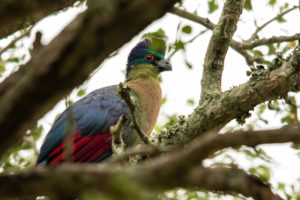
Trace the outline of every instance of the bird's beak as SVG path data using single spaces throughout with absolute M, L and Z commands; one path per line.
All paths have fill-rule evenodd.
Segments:
M 160 72 L 167 71 L 172 71 L 172 67 L 170 63 L 166 60 L 164 59 L 162 59 L 156 63 L 160 71 Z

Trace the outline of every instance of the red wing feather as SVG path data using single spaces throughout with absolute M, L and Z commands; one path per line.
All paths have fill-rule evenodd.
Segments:
M 91 162 L 96 159 L 100 156 L 107 151 L 111 150 L 111 134 L 112 133 L 108 132 L 101 134 L 97 133 L 93 136 L 83 136 L 79 134 L 78 130 L 76 130 L 73 134 L 72 138 L 73 142 L 73 161 L 78 162 Z M 60 162 L 64 159 L 65 155 L 64 154 L 64 148 L 66 144 L 66 143 L 65 139 L 63 143 L 62 141 L 59 146 L 54 149 L 49 155 L 49 157 L 48 164 L 53 165 L 54 165 Z

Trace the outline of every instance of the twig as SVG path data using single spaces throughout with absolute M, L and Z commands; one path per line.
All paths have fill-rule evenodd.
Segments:
M 200 24 L 207 28 L 207 29 L 212 30 L 217 26 L 208 19 L 209 18 L 204 18 L 200 16 L 193 14 L 179 8 L 174 7 L 170 12 L 171 13 L 176 15 L 190 20 Z M 264 61 L 263 58 L 255 57 L 251 56 L 250 54 L 245 51 L 241 50 L 240 46 L 244 44 L 232 39 L 230 43 L 230 46 L 239 53 L 243 56 L 245 57 L 247 64 L 252 65 L 253 65 L 254 62 L 258 62 L 260 63 Z
M 6 46 L 0 50 L 0 55 L 4 52 L 11 48 L 15 43 L 24 37 L 29 34 L 32 29 L 33 26 L 30 26 L 30 27 L 26 29 L 26 31 L 19 36 L 15 38 Z
M 295 124 L 298 124 L 300 122 L 298 118 L 298 107 L 294 96 L 287 96 L 285 99 L 286 103 L 289 105 L 290 109 L 290 111 L 293 115 L 295 122 Z
M 266 22 L 262 25 L 258 27 L 257 28 L 254 33 L 253 33 L 249 39 L 245 40 L 245 42 L 249 42 L 253 41 L 256 37 L 259 31 L 260 31 L 264 28 L 269 24 L 274 21 L 280 18 L 281 17 L 282 17 L 286 14 L 287 14 L 297 8 L 299 8 L 299 6 L 293 6 L 293 7 L 288 9 L 274 17 L 268 21 Z
M 300 39 L 300 33 L 298 33 L 291 36 L 282 36 L 267 38 L 260 39 L 250 43 L 239 43 L 238 48 L 240 50 L 248 49 L 252 49 L 256 47 L 268 44 L 284 42 L 286 42 L 298 40 Z
M 142 140 L 145 144 L 149 144 L 149 142 L 147 136 L 143 133 L 138 124 L 136 119 L 135 112 L 135 105 L 131 102 L 130 95 L 130 88 L 126 86 L 123 85 L 123 83 L 120 83 L 118 92 L 120 97 L 126 102 L 130 110 L 131 115 L 132 119 L 131 119 L 133 123 L 133 127 L 137 132 Z
M 141 144 L 134 147 L 130 148 L 126 150 L 121 154 L 116 157 L 114 157 L 106 162 L 113 163 L 118 163 L 127 160 L 129 157 L 139 155 L 143 155 L 152 156 L 150 157 L 158 156 L 165 153 L 169 153 L 178 150 L 178 147 L 170 145 L 169 146 L 165 146 L 149 145 Z
M 248 65 L 254 65 L 254 62 L 260 63 L 264 63 L 268 62 L 262 57 L 258 56 L 253 56 L 249 54 L 246 50 L 239 50 L 238 52 L 242 55 L 243 55 Z
M 185 42 L 182 43 L 186 44 L 191 43 L 195 40 L 201 35 L 207 32 L 209 30 L 207 29 L 202 31 L 201 31 L 196 35 L 189 40 Z M 175 54 L 176 53 L 180 50 L 175 48 L 168 56 L 166 59 L 166 60 L 170 60 Z
M 299 40 L 300 36 L 300 34 L 296 34 L 292 36 L 284 36 L 274 37 L 266 39 L 262 39 L 249 43 L 244 42 L 244 43 L 233 40 L 230 41 L 230 46 L 239 53 L 246 59 L 247 64 L 251 65 L 255 62 L 261 63 L 265 63 L 265 61 L 262 57 L 252 56 L 244 50 L 251 49 L 258 46 L 274 43 L 281 42 L 285 42 L 290 41 Z M 178 8 L 175 7 L 169 12 L 176 15 L 190 20 L 200 24 L 209 29 L 212 30 L 214 29 L 216 25 L 209 20 L 209 19 L 201 17 Z M 298 8 L 296 7 L 298 6 L 291 8 L 292 9 Z M 281 13 L 282 14 L 285 12 Z
M 112 149 L 114 154 L 117 155 L 122 154 L 120 153 L 124 152 L 124 143 L 122 137 L 122 129 L 127 121 L 127 118 L 123 115 L 121 115 L 119 119 L 117 124 L 113 126 L 110 127 L 110 131 L 112 135 Z
M 173 7 L 169 12 L 176 15 L 190 20 L 200 24 L 207 28 L 211 30 L 214 29 L 215 25 L 215 24 L 211 22 L 208 18 L 204 18 L 191 13 L 182 9 L 175 7 Z
M 33 49 L 36 49 L 42 46 L 41 40 L 42 38 L 42 33 L 39 31 L 37 31 L 35 35 L 35 39 L 33 43 Z
M 34 152 L 34 156 L 36 156 L 40 153 L 39 152 L 37 149 L 36 143 L 32 136 L 27 135 L 23 137 L 23 141 L 29 145 Z M 36 167 L 36 159 L 32 159 L 29 164 L 28 169 L 30 169 Z

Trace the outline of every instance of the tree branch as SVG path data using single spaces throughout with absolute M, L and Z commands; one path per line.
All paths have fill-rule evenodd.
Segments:
M 209 30 L 213 30 L 216 26 L 215 24 L 211 22 L 208 18 L 204 18 L 197 15 L 193 14 L 181 9 L 175 7 L 169 12 L 171 13 L 190 20 L 200 24 L 207 28 Z M 253 65 L 254 63 L 255 62 L 264 63 L 264 59 L 261 57 L 255 57 L 251 55 L 246 51 L 239 48 L 239 47 L 243 44 L 239 42 L 232 39 L 230 42 L 230 46 L 236 51 L 241 54 L 245 58 L 248 65 Z
M 112 158 L 106 162 L 117 163 L 119 163 L 128 159 L 129 157 L 133 156 L 142 155 L 146 155 L 152 157 L 158 156 L 164 154 L 164 153 L 168 153 L 179 149 L 176 147 L 171 145 L 167 146 L 163 146 L 150 144 L 146 145 L 144 144 L 140 144 L 131 148 L 127 149 L 123 152 L 117 156 Z
M 137 122 L 137 120 L 135 114 L 135 105 L 132 103 L 130 95 L 130 89 L 128 86 L 124 86 L 123 83 L 120 83 L 118 87 L 118 93 L 121 98 L 125 101 L 129 108 L 131 115 L 131 119 L 133 123 L 132 125 L 133 127 L 137 132 L 141 139 L 145 144 L 149 144 L 148 138 L 147 137 L 142 131 L 140 127 Z
M 258 27 L 257 28 L 253 34 L 252 34 L 250 38 L 245 41 L 246 42 L 250 42 L 254 40 L 257 36 L 260 31 L 272 22 L 280 18 L 294 10 L 300 7 L 298 6 L 294 6 L 290 8 L 279 14 L 266 22 L 260 26 Z
M 0 84 L 0 105 L 6 105 L 0 107 L 0 125 L 1 129 L 0 156 L 12 145 L 16 143 L 22 136 L 26 130 L 33 126 L 35 121 L 41 117 L 76 86 L 85 81 L 88 76 L 110 53 L 119 48 L 126 42 L 154 20 L 162 16 L 166 11 L 172 7 L 177 0 L 160 1 L 156 0 L 151 2 L 144 0 L 125 1 L 121 0 L 112 1 L 108 4 L 104 1 L 91 0 L 90 3 L 95 3 L 91 8 L 81 14 L 56 37 L 48 46 L 40 47 L 38 51 L 33 51 L 32 57 L 30 61 L 9 77 Z
M 200 16 L 196 15 L 182 9 L 175 7 L 173 7 L 169 12 L 176 15 L 195 22 L 200 24 L 207 28 L 207 29 L 212 30 L 214 29 L 216 25 L 209 20 L 208 18 L 204 18 Z
M 235 46 L 240 50 L 248 49 L 252 49 L 259 46 L 275 43 L 287 42 L 292 41 L 299 40 L 300 38 L 300 33 L 298 33 L 291 36 L 280 36 L 276 37 L 274 36 L 270 38 L 265 38 L 253 41 L 254 42 L 248 43 L 240 43 Z
M 110 127 L 110 131 L 112 136 L 112 149 L 114 154 L 117 155 L 118 155 L 124 152 L 124 143 L 122 137 L 122 130 L 124 126 L 127 121 L 127 118 L 123 115 L 121 115 L 116 125 Z
M 1 2 L 0 9 L 0 16 L 1 20 L 0 25 L 0 39 L 4 38 L 12 34 L 17 31 L 25 28 L 35 23 L 41 19 L 55 12 L 59 11 L 68 7 L 73 6 L 74 2 L 81 1 L 83 0 L 55 0 L 51 1 L 43 0 L 29 0 L 25 1 L 11 0 L 9 1 L 5 1 Z
M 42 168 L 14 174 L 4 174 L 0 175 L 0 197 L 34 197 L 40 195 L 54 197 L 64 196 L 65 197 L 76 197 L 85 192 L 96 189 L 105 194 L 109 194 L 114 199 L 157 199 L 157 192 L 162 192 L 167 189 L 171 189 L 175 187 L 206 189 L 220 192 L 231 193 L 239 193 L 258 200 L 276 200 L 281 198 L 272 192 L 271 188 L 256 177 L 245 172 L 239 169 L 218 167 L 219 168 L 206 168 L 198 167 L 180 174 L 174 174 L 170 177 L 154 175 L 152 169 L 145 166 L 141 167 L 131 167 L 131 169 L 120 169 L 110 166 L 101 164 L 97 167 L 94 165 L 65 165 L 55 168 Z M 146 197 L 144 190 L 150 191 Z M 166 172 L 167 168 L 163 166 L 162 170 Z M 147 196 L 152 193 L 151 197 Z
M 244 3 L 244 0 L 237 1 L 235 0 L 227 0 L 224 5 L 224 7 L 218 23 L 214 29 L 212 36 L 209 42 L 204 61 L 204 68 L 201 83 L 201 94 L 200 101 L 202 102 L 210 98 L 215 95 L 220 95 L 221 91 L 221 83 L 225 57 L 231 40 L 233 35 L 237 28 L 237 23 L 242 12 Z
M 287 126 L 279 129 L 271 130 L 249 131 L 238 131 L 230 133 L 220 134 L 216 134 L 216 131 L 211 131 L 204 135 L 199 137 L 189 144 L 189 148 L 186 148 L 185 152 L 186 156 L 182 155 L 184 160 L 181 159 L 181 162 L 188 163 L 198 163 L 209 157 L 218 151 L 230 147 L 238 147 L 244 145 L 250 147 L 255 147 L 258 145 L 263 144 L 282 143 L 291 142 L 296 144 L 300 143 L 300 127 Z
M 9 49 L 12 48 L 15 43 L 21 39 L 29 34 L 32 28 L 32 26 L 30 27 L 23 33 L 19 36 L 15 38 L 6 46 L 1 49 L 0 50 L 0 55 Z
M 250 110 L 260 103 L 280 97 L 286 96 L 289 91 L 300 91 L 300 49 L 298 46 L 294 51 L 292 55 L 288 60 L 273 66 L 268 69 L 261 69 L 261 75 L 257 77 L 253 77 L 247 82 L 237 87 L 235 87 L 223 93 L 219 98 L 215 98 L 198 105 L 194 111 L 185 121 L 170 127 L 164 132 L 158 135 L 158 140 L 166 144 L 174 144 L 181 145 L 185 144 L 196 136 L 202 134 L 206 131 L 213 128 L 221 127 L 233 119 L 238 118 L 242 118 L 248 115 Z
M 266 61 L 263 57 L 259 56 L 253 56 L 249 54 L 246 50 L 241 50 L 237 49 L 237 47 L 232 45 L 233 50 L 234 49 L 243 56 L 244 56 L 244 57 L 246 61 L 249 66 L 252 65 L 253 67 L 254 63 L 254 62 L 261 63 L 266 63 Z
M 258 178 L 252 175 L 248 174 L 244 171 L 240 169 L 234 168 L 217 167 L 215 168 L 204 168 L 200 170 L 199 167 L 192 170 L 187 177 L 185 186 L 200 188 L 202 188 L 213 191 L 219 191 L 231 194 L 234 193 L 238 193 L 243 195 L 247 197 L 252 197 L 257 200 L 282 200 L 282 198 L 272 192 L 272 189 L 268 185 L 264 183 Z
M 254 176 L 248 174 L 242 170 L 233 168 L 209 168 L 197 167 L 201 161 L 220 149 L 245 145 L 253 147 L 260 144 L 275 143 L 283 143 L 287 142 L 300 143 L 299 127 L 290 127 L 292 126 L 274 130 L 250 131 L 242 131 L 217 135 L 218 134 L 209 134 L 199 137 L 183 149 L 169 153 L 157 158 L 149 160 L 146 165 L 142 164 L 121 169 L 115 166 L 110 162 L 99 165 L 62 165 L 56 168 L 41 168 L 13 174 L 0 174 L 0 197 L 14 197 L 44 195 L 52 195 L 56 196 L 60 195 L 69 196 L 67 195 L 77 196 L 81 192 L 85 190 L 95 188 L 102 192 L 112 195 L 116 195 L 116 199 L 126 196 L 132 198 L 127 192 L 131 192 L 135 185 L 147 190 L 157 192 L 178 187 L 205 189 L 230 193 L 234 192 L 238 193 L 261 200 L 282 199 L 273 193 L 270 187 Z M 120 184 L 126 182 L 127 186 L 125 190 L 120 190 Z
M 247 41 L 243 42 L 239 42 L 235 40 L 231 40 L 230 42 L 230 46 L 239 53 L 245 58 L 248 65 L 253 65 L 255 61 L 256 62 L 261 63 L 265 63 L 265 61 L 263 57 L 259 57 L 250 55 L 246 50 L 263 45 L 281 42 L 285 42 L 299 40 L 300 36 L 300 34 L 294 34 L 296 35 L 288 36 L 284 36 L 274 37 L 266 39 L 265 38 L 251 42 L 247 40 Z M 217 26 L 209 20 L 209 19 L 201 17 L 178 8 L 174 7 L 170 12 L 181 17 L 185 18 L 200 24 L 207 28 L 207 29 L 212 30 Z M 293 9 L 295 9 L 294 6 Z

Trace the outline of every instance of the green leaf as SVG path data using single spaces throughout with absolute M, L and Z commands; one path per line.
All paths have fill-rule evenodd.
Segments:
M 283 23 L 287 21 L 282 17 L 281 17 L 276 20 L 280 23 Z
M 77 96 L 80 97 L 84 96 L 86 94 L 86 90 L 82 89 L 81 89 L 77 92 Z
M 190 34 L 192 31 L 192 27 L 188 25 L 187 25 L 183 27 L 182 30 L 183 33 Z
M 277 0 L 269 0 L 269 5 L 274 6 Z
M 252 10 L 252 7 L 251 0 L 246 0 L 244 6 L 245 9 L 248 10 Z
M 176 41 L 175 44 L 175 50 L 184 49 L 184 43 L 181 41 Z
M 167 99 L 166 95 L 165 97 L 162 98 L 162 100 L 161 104 L 165 104 Z
M 43 130 L 43 125 L 42 127 L 41 125 L 36 127 L 30 131 L 30 134 L 35 141 L 36 141 L 41 137 Z
M 150 38 L 154 37 L 158 38 L 167 39 L 167 37 L 163 29 L 159 28 L 161 29 L 158 29 L 158 30 L 154 32 L 150 32 L 143 35 L 142 38 Z
M 5 67 L 1 61 L 0 64 L 0 78 L 5 71 Z
M 287 44 L 291 47 L 295 47 L 297 44 L 297 42 L 296 41 L 292 41 Z
M 257 50 L 254 50 L 252 51 L 255 56 L 263 56 L 263 53 L 261 51 Z
M 266 167 L 268 166 L 262 165 L 257 166 L 259 167 L 253 167 L 249 169 L 250 172 L 258 176 L 263 180 L 266 182 L 268 182 L 270 180 L 271 174 L 270 168 Z
M 53 123 L 59 118 L 62 113 L 58 113 L 55 117 L 53 121 Z
M 170 126 L 174 124 L 174 123 L 178 121 L 177 116 L 178 115 L 175 114 L 167 116 L 168 120 L 167 124 L 166 125 Z
M 192 107 L 195 103 L 193 99 L 188 99 L 187 102 L 188 105 L 192 105 Z
M 276 52 L 275 48 L 273 44 L 269 44 L 267 45 L 268 47 L 268 55 L 274 55 Z
M 216 0 L 210 0 L 208 3 L 209 11 L 207 12 L 212 13 L 215 11 L 219 8 L 219 5 L 214 1 Z
M 159 76 L 158 79 L 159 83 L 162 83 L 163 80 L 161 76 Z
M 288 115 L 282 118 L 281 119 L 281 123 L 287 123 L 289 125 L 296 124 L 296 118 L 294 114 L 293 113 L 289 113 Z
M 73 100 L 68 100 L 67 103 L 68 106 L 72 105 L 74 102 Z
M 267 105 L 265 104 L 259 106 L 258 114 L 262 114 L 265 110 L 267 107 Z
M 287 1 L 284 5 L 280 6 L 280 12 L 281 12 L 287 8 L 289 7 L 289 3 Z
M 281 182 L 279 182 L 277 188 L 280 190 L 285 190 L 285 184 Z
M 6 62 L 10 62 L 17 63 L 20 61 L 20 58 L 16 57 L 12 57 L 8 59 L 7 58 Z

